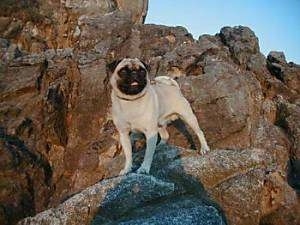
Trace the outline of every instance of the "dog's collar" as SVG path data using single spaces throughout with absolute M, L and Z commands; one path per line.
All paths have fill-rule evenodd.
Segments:
M 145 96 L 147 92 L 144 92 L 143 94 L 135 98 L 131 98 L 129 99 L 130 98 L 121 97 L 116 94 L 116 97 L 123 100 L 128 101 L 134 101 L 141 98 Z

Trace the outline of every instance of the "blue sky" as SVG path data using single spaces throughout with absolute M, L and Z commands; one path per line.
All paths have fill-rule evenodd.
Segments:
M 232 26 L 241 25 L 250 27 L 259 39 L 260 49 L 262 53 L 266 55 L 272 50 L 283 51 L 288 61 L 292 61 L 300 65 L 300 0 L 230 0 L 226 1 L 216 0 L 149 0 L 149 5 L 148 14 L 146 19 L 146 23 L 151 23 L 172 26 L 182 26 L 186 27 L 196 40 L 201 34 L 217 34 L 223 26 Z

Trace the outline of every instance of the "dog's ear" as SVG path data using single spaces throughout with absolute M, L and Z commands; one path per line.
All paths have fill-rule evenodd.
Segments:
M 141 60 L 141 62 L 144 66 L 148 72 L 149 74 L 151 69 L 151 68 L 148 64 Z
M 109 82 L 111 74 L 112 74 L 117 66 L 122 60 L 115 60 L 111 62 L 106 64 L 106 76 L 104 80 L 103 79 L 103 83 L 107 93 L 109 92 L 107 91 L 109 87 Z
M 109 62 L 106 66 L 106 70 L 108 74 L 112 74 L 116 68 L 118 64 L 123 60 L 121 59 L 119 60 L 115 60 L 110 63 Z

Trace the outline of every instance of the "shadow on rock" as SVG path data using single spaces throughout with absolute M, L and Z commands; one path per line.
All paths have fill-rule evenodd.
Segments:
M 300 160 L 298 159 L 296 159 L 292 160 L 292 159 L 288 161 L 288 180 L 289 185 L 296 191 L 298 196 L 300 197 Z
M 202 184 L 190 175 L 186 174 L 181 164 L 180 156 L 183 150 L 169 145 L 159 145 L 157 147 L 150 173 L 151 175 L 147 175 L 132 173 L 121 178 L 119 183 L 107 192 L 103 200 L 100 204 L 97 214 L 91 222 L 92 225 L 107 224 L 201 224 L 205 225 L 208 224 L 223 225 L 227 224 L 226 219 L 222 210 L 218 205 L 209 198 Z M 134 161 L 140 163 L 144 155 L 144 151 L 140 151 L 134 155 Z M 192 150 L 186 150 L 187 154 Z
M 51 192 L 51 181 L 52 171 L 48 162 L 40 155 L 29 150 L 29 149 L 25 142 L 17 136 L 13 135 L 8 135 L 4 129 L 0 126 L 0 224 L 6 225 L 11 224 L 15 224 L 19 219 L 30 215 L 34 215 L 36 211 L 41 209 L 44 203 L 48 201 L 49 195 L 47 193 Z
M 183 135 L 190 145 L 190 148 L 193 149 L 197 149 L 196 146 L 195 141 L 194 143 L 193 137 L 189 131 L 187 126 L 186 125 L 181 119 L 178 119 L 176 120 L 171 123 L 177 130 L 177 131 Z

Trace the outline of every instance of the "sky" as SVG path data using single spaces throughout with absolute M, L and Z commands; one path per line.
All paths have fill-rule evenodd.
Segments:
M 225 1 L 219 0 L 149 0 L 149 5 L 148 12 L 145 23 L 149 23 L 173 26 L 181 26 L 186 27 L 196 40 L 201 34 L 209 34 L 213 35 L 219 32 L 222 27 L 227 26 L 234 26 L 241 25 L 250 27 L 259 39 L 260 49 L 265 56 L 271 51 L 283 51 L 288 62 L 292 61 L 300 65 L 300 0 L 229 0 Z

